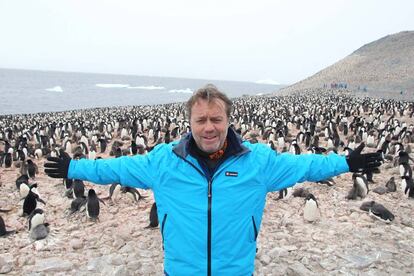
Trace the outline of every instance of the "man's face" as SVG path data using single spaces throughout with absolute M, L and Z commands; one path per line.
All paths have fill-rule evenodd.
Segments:
M 219 99 L 215 99 L 209 102 L 205 100 L 200 99 L 191 107 L 191 117 L 190 121 L 193 137 L 198 147 L 203 151 L 207 153 L 212 153 L 217 151 L 223 147 L 227 135 L 228 127 L 228 118 L 225 111 L 225 103 Z

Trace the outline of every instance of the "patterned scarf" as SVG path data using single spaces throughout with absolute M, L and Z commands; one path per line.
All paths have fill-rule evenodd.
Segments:
M 212 160 L 219 160 L 224 154 L 227 147 L 227 138 L 224 142 L 223 147 L 219 150 L 213 153 L 208 155 L 209 159 Z

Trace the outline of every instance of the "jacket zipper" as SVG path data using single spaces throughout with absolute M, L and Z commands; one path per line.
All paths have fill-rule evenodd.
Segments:
M 207 275 L 210 276 L 211 276 L 211 246 L 212 222 L 212 215 L 211 211 L 212 199 L 212 181 L 211 178 L 208 182 L 208 224 L 207 247 L 208 258 L 207 263 L 208 264 L 207 271 Z

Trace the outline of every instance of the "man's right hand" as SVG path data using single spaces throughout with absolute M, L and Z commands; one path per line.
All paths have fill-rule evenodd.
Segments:
M 67 178 L 69 167 L 70 162 L 71 160 L 70 156 L 66 153 L 62 154 L 61 153 L 61 157 L 48 157 L 47 160 L 49 161 L 44 164 L 45 170 L 44 170 L 46 174 L 50 177 L 55 178 Z

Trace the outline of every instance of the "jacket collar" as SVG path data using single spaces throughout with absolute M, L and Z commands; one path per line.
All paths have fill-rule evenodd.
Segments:
M 240 155 L 241 155 L 250 151 L 247 147 L 242 144 L 242 140 L 240 136 L 230 127 L 229 127 L 227 136 L 228 142 L 228 146 L 231 151 L 234 152 L 233 156 Z M 179 156 L 185 159 L 189 153 L 189 146 L 191 145 L 195 145 L 195 143 L 190 143 L 191 140 L 193 140 L 192 133 L 190 132 L 181 139 L 178 144 L 174 145 L 173 148 L 173 152 Z

